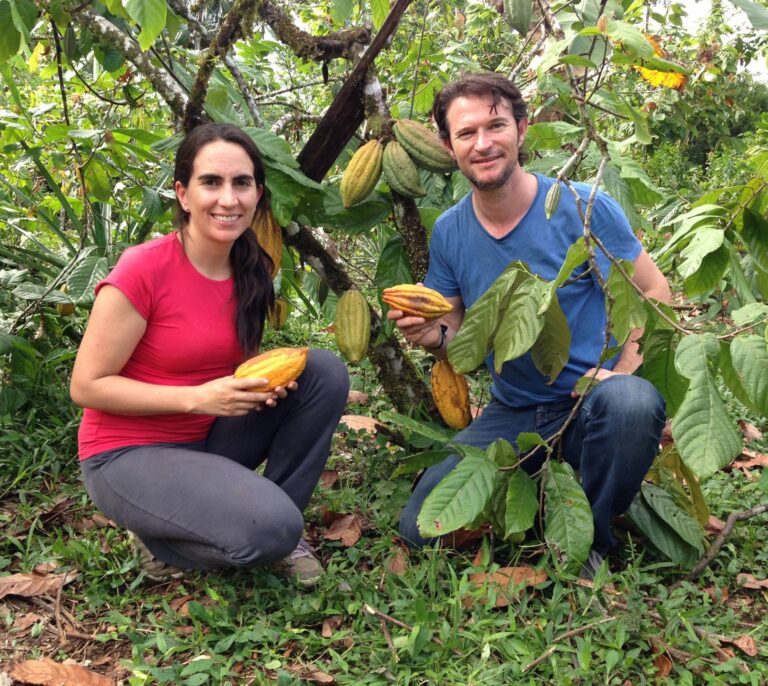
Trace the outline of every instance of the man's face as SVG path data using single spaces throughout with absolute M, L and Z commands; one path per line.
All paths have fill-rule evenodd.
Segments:
M 477 190 L 493 190 L 503 187 L 519 168 L 518 151 L 524 140 L 527 127 L 527 120 L 516 121 L 508 103 L 502 99 L 494 109 L 491 95 L 458 97 L 450 104 L 446 113 L 446 121 L 450 137 L 444 144 L 454 155 L 460 170 Z

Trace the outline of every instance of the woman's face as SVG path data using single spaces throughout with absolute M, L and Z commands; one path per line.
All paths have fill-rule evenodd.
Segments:
M 192 173 L 187 187 L 177 181 L 175 187 L 176 194 L 184 211 L 188 213 L 188 221 L 185 229 L 193 240 L 197 239 L 204 243 L 227 243 L 231 245 L 250 226 L 263 190 L 255 181 L 253 163 L 243 148 L 234 143 L 219 140 L 207 144 L 200 148 L 194 160 Z

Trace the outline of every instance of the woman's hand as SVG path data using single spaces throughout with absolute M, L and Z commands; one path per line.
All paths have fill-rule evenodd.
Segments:
M 255 378 L 237 379 L 232 376 L 227 376 L 206 383 L 196 387 L 193 397 L 193 404 L 190 412 L 194 414 L 205 414 L 215 416 L 242 416 L 253 410 L 260 411 L 267 407 L 273 407 L 277 404 L 278 400 L 286 397 L 288 392 L 294 390 L 298 387 L 296 381 L 292 382 L 285 387 L 277 387 L 271 391 L 260 391 L 258 387 L 267 385 L 268 380 Z

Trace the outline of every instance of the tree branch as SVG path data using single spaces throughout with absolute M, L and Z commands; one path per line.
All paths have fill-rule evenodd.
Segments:
M 84 7 L 77 15 L 81 19 L 83 24 L 104 43 L 115 49 L 126 57 L 152 84 L 161 97 L 167 102 L 175 116 L 180 119 L 183 117 L 188 98 L 187 94 L 167 72 L 155 66 L 149 58 L 141 49 L 136 41 L 88 7 Z
M 222 22 L 218 33 L 206 52 L 200 58 L 198 71 L 185 111 L 183 122 L 183 129 L 186 134 L 206 119 L 203 109 L 209 81 L 218 58 L 225 58 L 228 51 L 234 42 L 243 36 L 245 30 L 250 23 L 250 18 L 254 11 L 257 0 L 237 0 Z
M 371 42 L 371 32 L 369 28 L 365 27 L 342 31 L 324 36 L 314 36 L 298 28 L 291 20 L 285 11 L 270 0 L 262 0 L 258 9 L 259 16 L 268 24 L 280 41 L 291 48 L 298 57 L 318 62 L 323 62 L 338 58 L 350 59 L 356 52 L 356 45 L 365 45 Z

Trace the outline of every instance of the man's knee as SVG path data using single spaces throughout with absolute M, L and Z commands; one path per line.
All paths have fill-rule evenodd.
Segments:
M 585 401 L 586 408 L 591 419 L 599 415 L 622 424 L 634 422 L 647 422 L 653 425 L 662 426 L 665 418 L 665 403 L 662 396 L 650 382 L 639 377 L 628 375 L 615 375 L 601 382 L 590 392 Z

